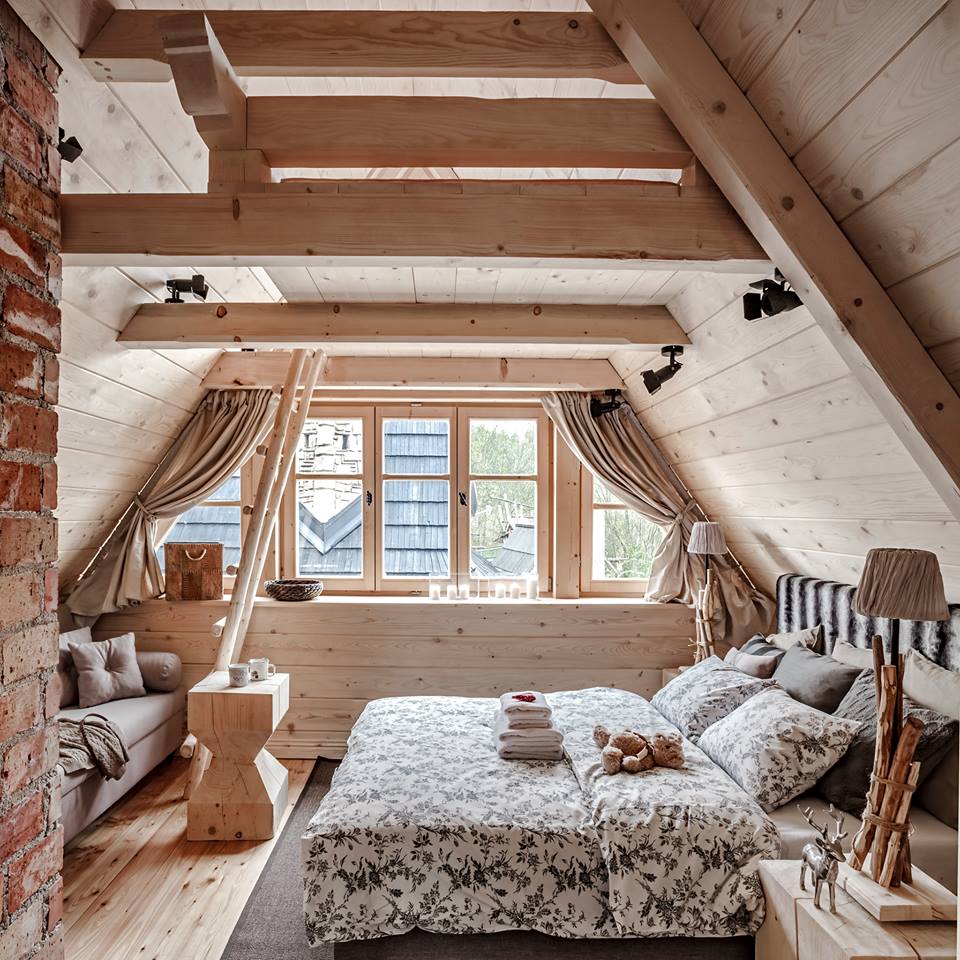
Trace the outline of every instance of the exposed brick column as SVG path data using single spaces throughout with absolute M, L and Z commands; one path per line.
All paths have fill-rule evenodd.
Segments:
M 56 89 L 59 67 L 6 3 L 0 0 L 0 271 L 0 639 L 0 960 L 62 958 L 62 845 L 55 714 L 60 703 L 55 668 L 57 657 L 57 550 L 55 518 L 57 478 L 55 462 L 60 335 L 59 178 Z

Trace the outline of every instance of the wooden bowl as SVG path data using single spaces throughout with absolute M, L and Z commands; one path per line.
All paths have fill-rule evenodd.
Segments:
M 306 601 L 316 598 L 323 592 L 324 586 L 321 580 L 306 578 L 267 580 L 264 587 L 266 593 L 270 598 L 280 601 L 291 602 Z

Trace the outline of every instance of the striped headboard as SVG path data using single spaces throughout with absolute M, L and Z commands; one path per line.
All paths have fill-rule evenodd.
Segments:
M 855 586 L 785 573 L 777 580 L 777 625 L 779 633 L 811 628 L 821 622 L 823 626 L 825 652 L 830 653 L 837 640 L 844 640 L 858 647 L 869 647 L 872 636 L 880 634 L 889 648 L 890 620 L 863 617 L 851 610 Z M 914 648 L 945 668 L 960 671 L 960 604 L 951 604 L 951 620 L 940 622 L 901 621 L 900 637 L 901 651 Z

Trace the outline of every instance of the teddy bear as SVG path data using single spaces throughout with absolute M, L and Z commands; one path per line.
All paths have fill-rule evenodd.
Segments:
M 601 751 L 601 762 L 604 773 L 610 775 L 618 773 L 621 769 L 630 773 L 642 772 L 657 766 L 680 768 L 684 763 L 682 739 L 679 735 L 655 734 L 651 739 L 634 731 L 625 730 L 613 735 L 601 724 L 594 728 L 593 739 Z

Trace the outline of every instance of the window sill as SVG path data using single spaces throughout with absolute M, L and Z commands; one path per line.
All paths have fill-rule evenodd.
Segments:
M 543 597 L 533 600 L 525 598 L 473 598 L 469 600 L 431 600 L 427 597 L 370 595 L 325 595 L 312 600 L 296 602 L 280 601 L 265 597 L 257 597 L 254 602 L 257 607 L 298 608 L 339 604 L 346 605 L 418 605 L 440 609 L 455 607 L 500 606 L 540 606 L 547 607 L 570 606 L 619 606 L 644 607 L 685 606 L 693 610 L 693 604 L 663 604 L 645 600 L 639 597 L 595 597 L 568 598 Z M 217 608 L 229 606 L 229 596 L 216 600 L 194 601 L 168 601 L 162 598 L 143 602 L 142 606 L 170 603 Z

